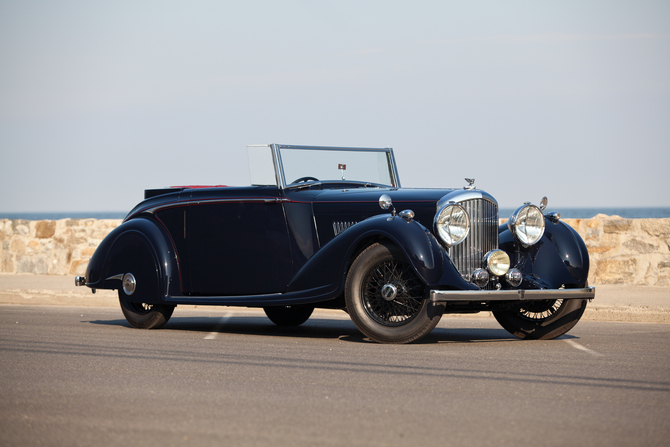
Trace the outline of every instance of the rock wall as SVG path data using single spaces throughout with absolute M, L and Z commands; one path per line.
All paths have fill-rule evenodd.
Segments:
M 564 219 L 563 221 L 576 229 L 585 242 L 590 255 L 591 265 L 588 281 L 592 284 L 619 284 L 670 287 L 670 218 L 658 219 L 626 219 L 616 216 L 608 216 L 600 214 L 590 219 Z
M 564 219 L 563 221 L 575 228 L 585 241 L 590 254 L 591 266 L 589 281 L 592 285 L 611 284 L 644 285 L 670 287 L 670 219 L 624 219 L 617 216 L 599 215 L 590 219 Z M 88 261 L 103 238 L 114 228 L 121 224 L 120 220 L 71 219 L 36 221 L 0 219 L 0 273 L 24 273 L 66 275 L 83 275 Z
M 34 221 L 0 219 L 0 273 L 24 273 L 66 275 L 83 275 L 89 260 L 100 242 L 111 230 L 121 224 L 122 220 L 69 219 Z

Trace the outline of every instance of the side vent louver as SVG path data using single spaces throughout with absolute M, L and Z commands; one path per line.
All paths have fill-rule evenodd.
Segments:
M 333 227 L 334 235 L 336 236 L 338 235 L 350 227 L 354 225 L 359 222 L 347 221 L 334 221 L 333 223 Z

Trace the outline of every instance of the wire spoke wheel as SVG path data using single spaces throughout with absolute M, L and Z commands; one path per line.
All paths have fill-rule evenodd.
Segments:
M 137 303 L 127 302 L 126 305 L 128 308 L 134 312 L 139 315 L 144 315 L 148 314 L 152 311 L 153 307 L 153 305 L 145 303 Z
M 372 340 L 382 343 L 409 343 L 423 338 L 437 325 L 442 315 L 443 307 L 435 307 L 426 297 L 426 287 L 398 247 L 389 243 L 374 243 L 359 254 L 352 264 L 348 272 L 345 287 L 345 298 L 346 308 L 354 323 L 361 332 Z
M 162 327 L 171 318 L 175 305 L 138 303 L 129 301 L 123 289 L 118 292 L 121 309 L 128 322 L 134 327 L 144 329 L 149 329 Z
M 546 340 L 556 338 L 566 333 L 577 324 L 583 314 L 587 304 L 587 300 L 579 299 L 558 299 L 556 300 L 538 300 L 519 303 L 506 310 L 498 310 L 493 312 L 494 316 L 504 329 L 521 339 Z
M 559 311 L 564 302 L 561 298 L 557 300 L 551 300 L 533 301 L 522 305 L 519 310 L 519 315 L 522 317 L 532 321 L 540 321 L 550 317 L 554 314 Z
M 407 262 L 394 260 L 379 263 L 376 267 L 370 270 L 362 282 L 362 295 L 366 312 L 374 320 L 380 324 L 388 326 L 399 326 L 411 321 L 419 312 L 423 303 L 423 285 L 418 279 Z M 392 300 L 384 295 L 387 289 L 393 294 Z

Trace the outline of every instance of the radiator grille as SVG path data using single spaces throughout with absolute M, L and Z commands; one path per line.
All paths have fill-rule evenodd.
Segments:
M 463 243 L 448 249 L 448 253 L 453 263 L 459 272 L 467 281 L 471 281 L 471 276 L 475 269 L 482 267 L 482 261 L 484 256 L 488 251 L 498 248 L 498 211 L 497 204 L 485 199 L 472 199 L 459 202 L 469 214 L 471 227 L 470 233 Z

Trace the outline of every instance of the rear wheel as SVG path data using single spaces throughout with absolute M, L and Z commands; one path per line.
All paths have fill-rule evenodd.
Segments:
M 397 246 L 376 243 L 364 250 L 353 263 L 348 274 L 345 287 L 345 299 L 347 310 L 358 329 L 372 340 L 382 343 L 407 343 L 418 340 L 428 334 L 439 322 L 441 315 L 425 297 L 425 286 Z
M 577 299 L 565 300 L 558 300 L 541 300 L 518 303 L 510 310 L 492 312 L 494 316 L 504 329 L 521 339 L 546 340 L 556 338 L 566 333 L 575 326 L 583 314 L 588 300 Z
M 295 305 L 293 306 L 271 306 L 263 308 L 268 318 L 274 323 L 280 326 L 299 326 L 308 320 L 314 310 L 314 306 L 304 305 Z
M 118 293 L 121 309 L 126 319 L 133 327 L 143 329 L 152 329 L 159 328 L 166 324 L 173 312 L 175 307 L 174 305 L 138 303 L 128 301 L 127 297 L 123 289 L 119 289 Z
M 108 255 L 110 262 L 106 269 L 106 276 L 110 275 L 107 280 L 118 292 L 120 307 L 127 321 L 134 327 L 144 329 L 158 328 L 166 324 L 173 312 L 175 306 L 161 303 L 160 269 L 154 249 L 144 236 L 134 232 L 128 232 L 117 240 Z

